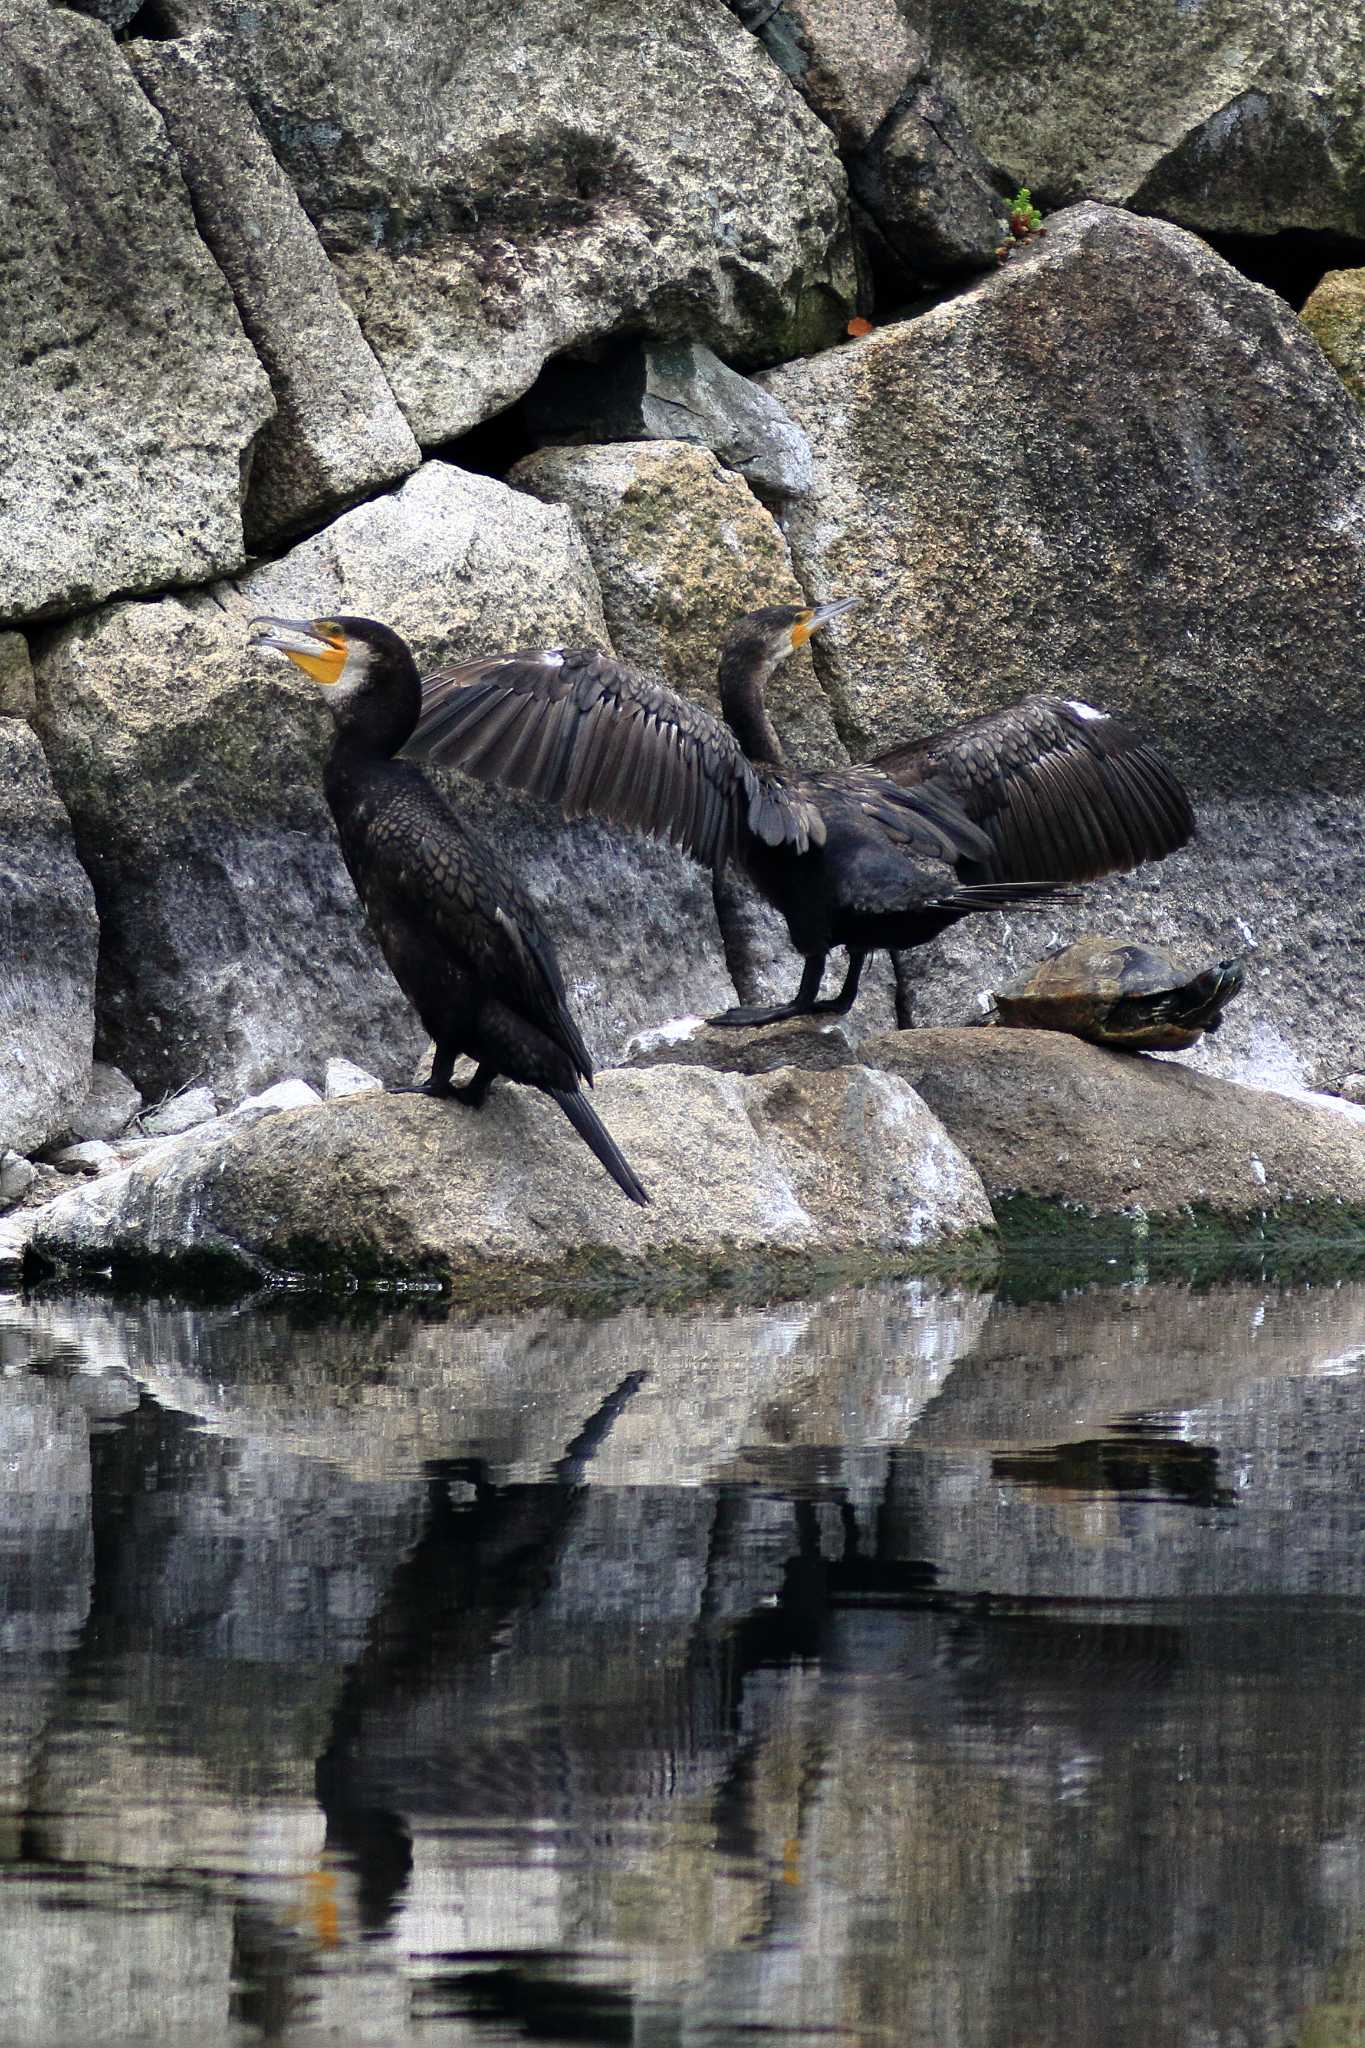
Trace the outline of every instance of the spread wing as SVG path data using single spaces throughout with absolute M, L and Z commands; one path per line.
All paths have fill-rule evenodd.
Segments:
M 425 679 L 421 719 L 403 751 L 407 756 L 451 764 L 481 780 L 516 787 L 556 804 L 570 817 L 588 815 L 674 843 L 700 861 L 717 868 L 741 850 L 746 834 L 801 852 L 824 843 L 825 829 L 817 805 L 787 779 L 747 760 L 728 726 L 700 707 L 599 653 L 549 650 L 506 654 L 439 670 Z
M 981 870 L 981 879 L 1082 881 L 1164 857 L 1191 839 L 1195 820 L 1184 790 L 1151 743 L 1108 714 L 1071 700 L 1035 695 L 946 731 L 884 752 L 870 765 L 910 789 L 930 784 L 949 792 L 989 839 L 991 851 Z

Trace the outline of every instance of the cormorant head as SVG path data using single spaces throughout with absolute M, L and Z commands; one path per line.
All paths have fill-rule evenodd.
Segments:
M 421 683 L 412 653 L 400 635 L 377 621 L 351 615 L 298 620 L 264 615 L 251 621 L 249 644 L 254 650 L 281 653 L 327 691 L 326 702 L 340 728 L 363 735 L 373 746 L 393 753 L 410 734 L 421 712 Z
M 823 627 L 859 602 L 858 597 L 847 597 L 809 607 L 795 606 L 771 606 L 752 611 L 738 619 L 727 634 L 722 650 L 721 667 L 764 676 L 810 640 Z

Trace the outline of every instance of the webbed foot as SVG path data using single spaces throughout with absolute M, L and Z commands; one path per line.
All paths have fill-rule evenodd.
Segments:
M 773 1007 L 737 1006 L 707 1019 L 710 1025 L 728 1027 L 754 1027 L 766 1025 L 800 1015 L 810 1014 L 811 1006 L 793 1002 Z

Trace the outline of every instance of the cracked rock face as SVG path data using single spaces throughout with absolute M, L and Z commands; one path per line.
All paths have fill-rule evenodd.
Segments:
M 771 57 L 847 150 L 863 148 L 891 109 L 923 58 L 924 44 L 898 0 L 728 0 L 735 14 L 762 40 Z
M 350 308 L 345 304 L 325 252 L 242 96 L 217 76 L 193 37 L 174 43 L 134 43 L 131 48 L 135 72 L 165 121 L 193 200 L 199 229 L 230 284 L 246 329 L 270 377 L 277 408 L 254 451 L 245 514 L 247 537 L 253 544 L 286 533 L 414 470 L 421 453 Z
M 68 817 L 56 795 L 38 739 L 26 723 L 0 717 L 0 1152 L 33 1152 L 62 1133 L 90 1089 L 98 931 L 92 887 L 77 858 Z
M 887 245 L 908 273 L 923 280 L 947 277 L 988 266 L 1008 236 L 1008 208 L 992 169 L 964 126 L 955 107 L 932 81 L 919 75 L 850 170 L 852 190 L 871 215 Z
M 1052 206 L 1089 196 L 1159 213 L 1205 233 L 1271 234 L 1294 227 L 1360 235 L 1365 229 L 1365 115 L 1359 90 L 1365 41 L 1359 10 L 1276 0 L 1162 0 L 1139 9 L 1097 7 L 1084 0 L 1023 10 L 1011 0 L 983 0 L 967 9 L 906 0 L 906 17 L 929 45 L 929 64 L 983 151 Z
M 6 308 L 0 344 L 0 619 L 29 617 L 95 602 L 112 592 L 208 578 L 237 567 L 243 557 L 241 497 L 253 439 L 274 410 L 268 380 L 243 333 L 228 287 L 196 232 L 190 202 L 163 128 L 103 25 L 32 0 L 14 0 L 0 29 L 0 62 L 6 81 L 0 155 L 0 264 Z
M 669 0 L 643 11 L 628 0 L 599 0 L 568 25 L 560 0 L 522 0 L 513 19 L 490 0 L 411 0 L 400 15 L 350 0 L 320 10 L 305 0 L 246 10 L 231 0 L 168 0 L 177 28 L 214 30 L 224 43 L 223 68 L 247 91 L 269 140 L 334 262 L 344 290 L 421 444 L 444 441 L 517 399 L 553 352 L 628 327 L 710 343 L 727 354 L 767 362 L 823 344 L 841 329 L 852 288 L 844 179 L 828 133 L 724 7 Z

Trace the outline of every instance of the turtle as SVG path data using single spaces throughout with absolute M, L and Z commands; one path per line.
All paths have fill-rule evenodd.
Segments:
M 1192 1047 L 1205 1032 L 1218 1029 L 1223 1009 L 1243 987 L 1244 967 L 1238 960 L 1223 960 L 1193 975 L 1155 947 L 1089 934 L 1028 968 L 994 995 L 996 1023 L 1007 1026 L 1064 1031 L 1104 1046 L 1125 1050 L 1177 1050 Z

